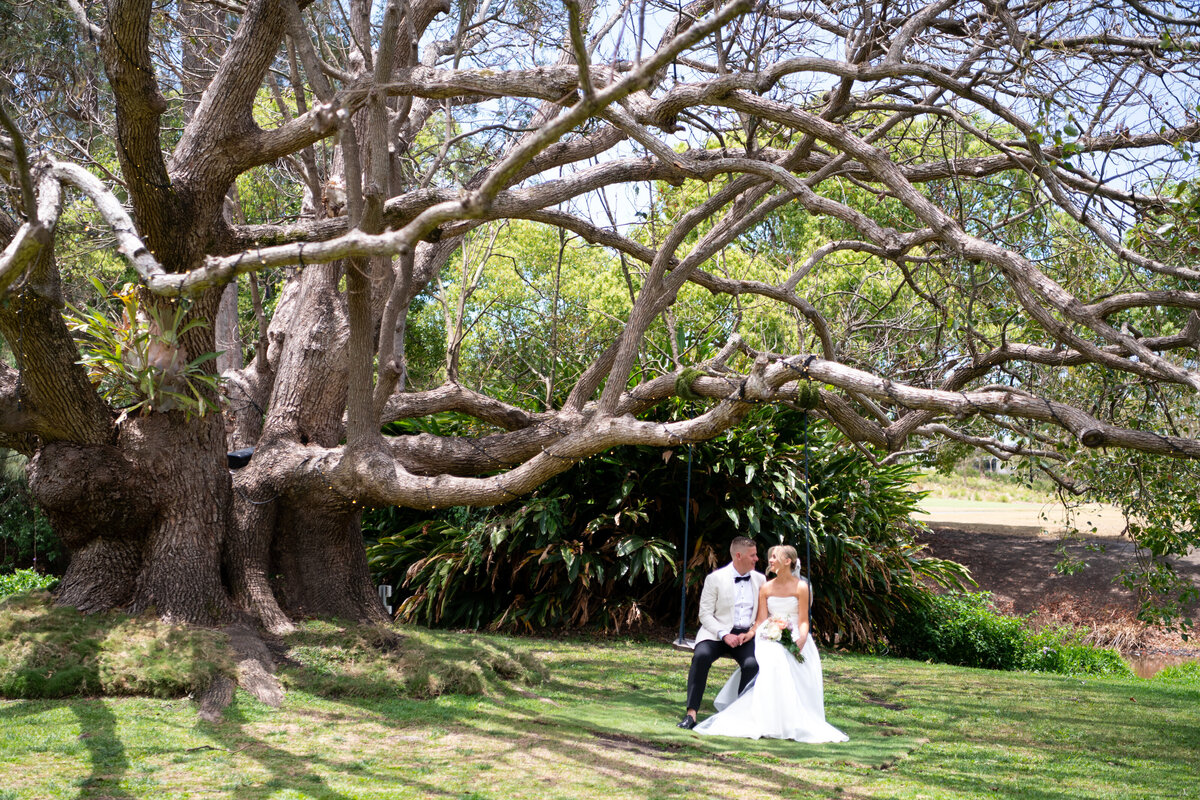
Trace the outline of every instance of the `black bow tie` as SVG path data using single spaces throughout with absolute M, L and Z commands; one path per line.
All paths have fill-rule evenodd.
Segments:
M 736 584 L 743 581 L 749 581 L 751 577 L 750 573 L 742 576 L 735 576 L 734 580 Z

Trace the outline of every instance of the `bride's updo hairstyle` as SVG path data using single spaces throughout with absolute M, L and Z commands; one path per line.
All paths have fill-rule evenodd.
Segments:
M 789 561 L 789 570 L 794 573 L 798 565 L 798 555 L 796 549 L 790 545 L 778 545 L 770 549 L 771 551 L 788 559 Z

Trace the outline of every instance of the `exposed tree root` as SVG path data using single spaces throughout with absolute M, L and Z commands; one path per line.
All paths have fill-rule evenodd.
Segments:
M 237 656 L 237 682 L 226 676 L 220 676 L 197 698 L 200 705 L 199 718 L 211 722 L 219 722 L 222 718 L 222 713 L 232 700 L 236 686 L 240 686 L 268 706 L 277 707 L 282 703 L 284 692 L 275 675 L 276 664 L 268 645 L 257 631 L 242 622 L 223 628 L 230 638 L 230 645 Z
M 227 676 L 221 675 L 214 679 L 207 689 L 199 695 L 197 699 L 200 705 L 199 718 L 208 722 L 219 722 L 222 718 L 222 711 L 232 700 L 236 686 L 235 682 Z

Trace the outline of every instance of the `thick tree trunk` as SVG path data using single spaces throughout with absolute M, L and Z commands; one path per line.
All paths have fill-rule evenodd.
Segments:
M 329 616 L 359 621 L 386 622 L 387 618 L 379 597 L 371 581 L 360 529 L 361 514 L 334 507 L 314 507 L 300 497 L 282 507 L 278 520 L 274 544 L 274 558 L 280 574 L 278 589 L 284 608 L 295 617 Z
M 234 613 L 221 577 L 220 562 L 231 500 L 230 480 L 224 464 L 224 429 L 219 415 L 188 419 L 182 412 L 132 417 L 122 425 L 117 446 L 52 443 L 41 448 L 29 465 L 30 489 L 73 556 L 58 592 L 58 602 L 89 612 L 124 607 L 134 611 L 153 609 L 165 619 L 207 624 L 231 620 Z
M 131 610 L 138 611 L 153 608 L 164 619 L 203 623 L 229 621 L 233 616 L 233 608 L 221 578 L 221 550 L 228 527 L 232 488 L 225 462 L 225 440 L 223 420 L 216 413 L 188 420 L 181 411 L 136 418 L 123 427 L 120 439 L 125 450 L 136 460 L 159 510 L 150 524 L 144 550 L 144 565 L 138 576 Z
M 58 602 L 90 612 L 125 606 L 132 599 L 137 578 L 143 564 L 143 547 L 155 509 L 144 488 L 144 477 L 135 462 L 115 447 L 106 445 L 88 446 L 60 442 L 45 445 L 29 463 L 28 472 L 31 491 L 64 544 L 71 550 L 70 564 L 57 592 Z
M 259 620 L 266 629 L 277 636 L 293 630 L 292 623 L 276 599 L 272 579 L 271 547 L 276 518 L 276 494 L 273 487 L 261 485 L 254 487 L 239 478 L 235 479 L 235 512 L 237 523 L 226 544 L 224 559 L 236 606 Z M 252 490 L 266 488 L 270 495 L 258 500 Z
M 256 452 L 249 465 L 235 477 L 237 521 L 225 550 L 226 567 L 238 606 L 253 614 L 275 633 L 290 629 L 289 616 L 329 615 L 365 621 L 383 621 L 387 617 L 371 580 L 360 533 L 358 508 L 319 482 L 306 482 L 303 490 L 289 489 L 288 455 L 309 446 L 335 447 L 344 435 L 343 417 L 346 403 L 346 341 L 348 333 L 344 303 L 338 291 L 341 264 L 312 265 L 300 277 L 300 286 L 294 300 L 295 317 L 290 319 L 289 331 L 276 360 L 276 376 L 267 416 Z

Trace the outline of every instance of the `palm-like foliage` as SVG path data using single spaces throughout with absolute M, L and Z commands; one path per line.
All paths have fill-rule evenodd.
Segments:
M 836 641 L 852 648 L 871 646 L 893 626 L 895 616 L 921 603 L 933 586 L 960 586 L 967 578 L 966 570 L 958 563 L 921 556 L 924 546 L 916 541 L 917 526 L 908 519 L 921 496 L 907 487 L 913 478 L 909 468 L 901 465 L 876 466 L 861 452 L 847 448 L 835 450 L 827 437 L 821 458 L 814 459 L 812 473 L 814 504 L 812 579 L 815 594 L 813 612 L 814 634 L 828 645 Z
M 439 625 L 525 629 L 596 624 L 613 630 L 648 622 L 668 623 L 679 612 L 679 570 L 687 464 L 686 452 L 627 447 L 603 454 L 545 484 L 530 498 L 488 510 L 451 509 L 434 519 L 415 517 L 415 512 L 393 509 L 369 513 L 366 524 L 378 541 L 368 550 L 375 573 L 407 589 L 398 613 L 404 619 Z M 920 496 L 908 488 L 911 474 L 905 466 L 879 466 L 822 425 L 810 425 L 802 413 L 764 409 L 743 429 L 694 446 L 687 571 L 689 606 L 693 613 L 704 575 L 727 559 L 728 542 L 743 533 L 767 546 L 786 542 L 811 555 L 811 577 L 815 586 L 814 627 L 821 640 L 855 646 L 870 645 L 889 628 L 893 618 L 936 584 L 955 585 L 966 575 L 958 564 L 922 557 L 909 518 Z

